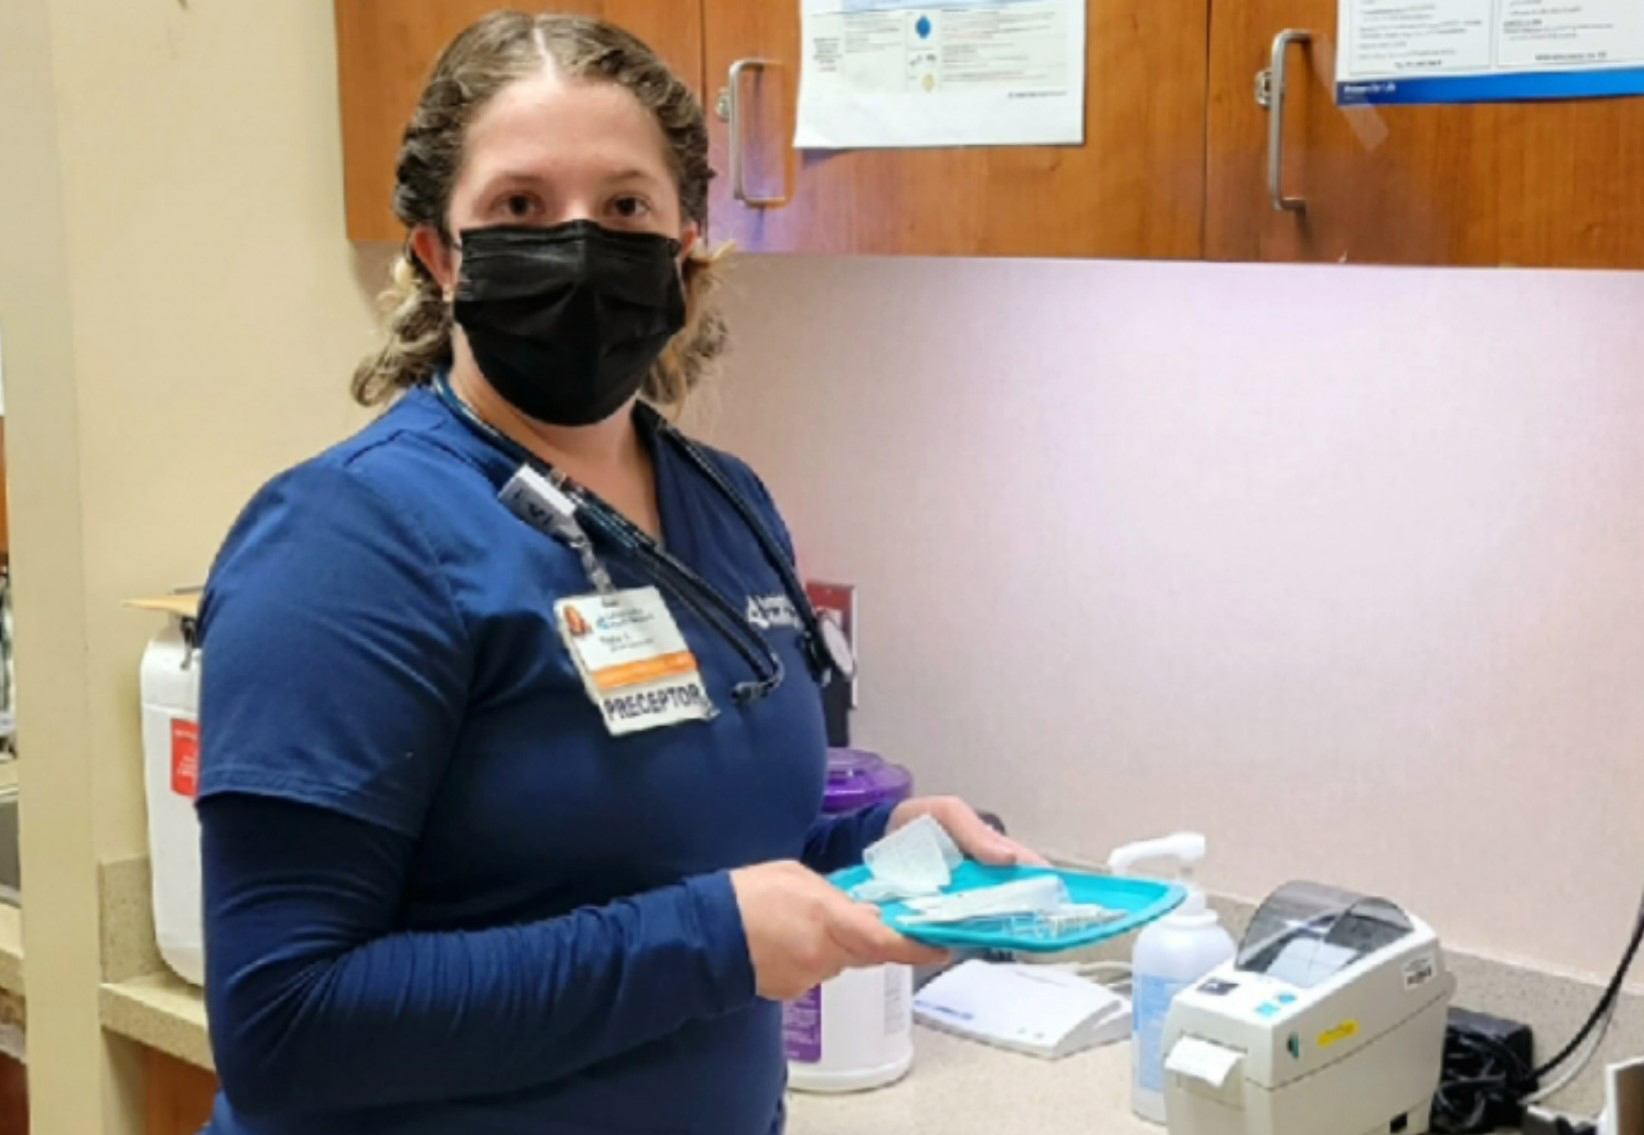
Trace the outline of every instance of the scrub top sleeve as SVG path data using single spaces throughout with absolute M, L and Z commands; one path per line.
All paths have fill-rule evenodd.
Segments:
M 257 496 L 230 534 L 211 575 L 202 612 L 201 801 L 229 791 L 276 797 L 333 810 L 416 837 L 450 751 L 467 695 L 472 662 L 471 644 L 434 546 L 419 525 L 351 467 L 311 463 L 280 477 Z
M 470 931 L 411 932 L 395 927 L 405 879 L 418 844 L 408 836 L 331 811 L 265 796 L 222 793 L 201 804 L 208 1009 L 216 1063 L 229 1104 L 243 1115 L 302 1115 L 505 1094 L 554 1082 L 642 1045 L 669 1037 L 691 1020 L 711 1018 L 754 1003 L 756 982 L 730 877 L 713 874 L 560 917 Z
M 859 865 L 865 849 L 885 836 L 895 804 L 874 806 L 844 815 L 819 817 L 811 826 L 806 838 L 802 862 L 813 871 L 825 874 Z

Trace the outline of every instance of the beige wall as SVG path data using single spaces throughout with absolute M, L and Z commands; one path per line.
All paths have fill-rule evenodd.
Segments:
M 25 918 L 26 979 L 37 992 L 30 1000 L 31 1096 L 42 1125 L 51 1116 L 66 1122 L 60 1130 L 96 1130 L 105 1090 L 117 1112 L 119 1083 L 112 1062 L 105 1067 L 95 1013 L 97 961 L 94 840 L 88 711 L 89 690 L 84 662 L 86 643 L 79 434 L 59 145 L 53 91 L 50 13 L 44 0 L 0 4 L 0 144 L 8 160 L 0 189 L 0 320 L 6 353 L 8 470 L 16 632 L 20 689 L 29 693 L 19 704 L 20 751 L 35 741 L 58 756 L 36 759 L 22 781 L 24 794 L 44 803 L 23 809 L 21 838 L 30 891 L 54 896 Z
M 785 259 L 744 263 L 733 295 L 733 368 L 718 399 L 716 434 L 755 463 L 785 506 L 812 571 L 862 585 L 864 674 L 858 738 L 913 766 L 924 790 L 959 790 L 1000 811 L 1027 837 L 1061 851 L 1101 857 L 1117 842 L 1191 826 L 1211 836 L 1210 885 L 1258 899 L 1291 876 L 1315 877 L 1403 899 L 1457 944 L 1597 974 L 1615 964 L 1644 875 L 1644 276 L 1141 265 Z
M 133 4 L 112 0 L 58 0 L 53 9 L 81 434 L 95 750 L 120 755 L 110 775 L 127 777 L 122 791 L 99 795 L 98 848 L 107 857 L 143 847 L 138 792 L 133 660 L 153 624 L 119 609 L 119 599 L 200 581 L 228 523 L 256 486 L 271 473 L 343 434 L 357 417 L 346 398 L 347 373 L 374 336 L 370 304 L 355 278 L 353 252 L 344 235 L 331 4 L 316 0 L 194 4 Z
M 170 0 L 8 0 L 0 14 L 0 134 L 8 159 L 0 199 L 0 324 L 4 329 L 14 512 L 31 1068 L 37 1131 L 96 1131 L 97 1080 L 119 1087 L 101 1061 L 96 1017 L 95 863 L 145 846 L 135 667 L 153 621 L 120 608 L 120 599 L 201 581 L 227 525 L 259 481 L 344 434 L 364 417 L 346 400 L 347 373 L 374 336 L 368 295 L 383 271 L 381 249 L 357 258 L 344 236 L 331 3 L 320 0 L 246 0 L 186 4 Z

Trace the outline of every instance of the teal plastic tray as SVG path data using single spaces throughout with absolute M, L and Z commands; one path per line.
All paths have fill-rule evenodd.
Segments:
M 1179 885 L 1148 880 L 1028 867 L 991 867 L 967 861 L 955 869 L 953 881 L 942 893 L 954 894 L 1031 877 L 1056 874 L 1065 882 L 1072 902 L 1094 904 L 1125 913 L 1123 918 L 1070 933 L 1049 941 L 976 928 L 967 929 L 961 924 L 903 926 L 902 919 L 915 913 L 902 904 L 894 902 L 881 905 L 886 922 L 908 937 L 930 945 L 949 948 L 971 948 L 1033 953 L 1050 953 L 1082 948 L 1127 935 L 1170 913 L 1185 900 L 1186 890 Z M 871 878 L 868 868 L 858 867 L 831 876 L 833 884 L 848 891 Z

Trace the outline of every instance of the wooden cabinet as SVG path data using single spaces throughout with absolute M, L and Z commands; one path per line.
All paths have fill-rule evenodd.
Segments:
M 505 5 L 492 0 L 335 0 L 348 236 L 355 241 L 399 242 L 405 233 L 392 211 L 395 165 L 403 131 L 437 55 L 458 32 L 478 18 Z M 642 37 L 698 92 L 702 91 L 701 8 L 697 0 L 554 0 L 553 11 L 596 16 L 615 22 Z
M 716 170 L 710 234 L 751 251 L 1607 267 L 1644 268 L 1644 99 L 1461 106 L 1337 108 L 1331 94 L 1337 0 L 1089 0 L 1086 143 L 1068 147 L 796 152 L 791 143 L 800 64 L 800 0 L 558 0 L 553 7 L 603 16 L 636 31 L 697 87 L 708 107 Z M 434 55 L 459 28 L 495 5 L 493 0 L 336 0 L 350 237 L 360 241 L 400 240 L 389 204 L 400 133 Z M 1291 49 L 1283 142 L 1285 191 L 1306 201 L 1302 210 L 1275 211 L 1267 185 L 1268 115 L 1254 99 L 1256 73 L 1267 66 L 1274 36 L 1287 27 L 1313 32 L 1311 43 Z M 718 110 L 738 60 L 770 61 L 738 85 L 744 112 L 740 141 L 750 193 L 779 200 L 762 206 L 736 200 L 731 188 L 731 129 Z
M 1212 25 L 1208 143 L 1206 252 L 1212 260 L 1644 268 L 1644 99 L 1443 106 L 1339 108 L 1332 98 L 1337 0 L 1216 0 Z M 1311 44 L 1290 47 L 1282 148 L 1284 192 L 1306 201 L 1302 211 L 1277 211 L 1270 202 L 1268 184 L 1268 115 L 1254 100 L 1255 75 L 1269 65 L 1274 36 L 1286 28 L 1313 32 Z
M 710 112 L 716 178 L 710 234 L 756 251 L 1193 258 L 1203 251 L 1205 52 L 1210 0 L 1091 0 L 1087 132 L 1084 146 L 795 154 L 791 145 L 800 45 L 799 0 L 560 0 L 552 7 L 610 18 L 644 38 L 702 94 Z M 468 22 L 495 7 L 493 0 L 336 0 L 348 229 L 355 241 L 398 241 L 403 233 L 391 212 L 393 169 L 401 132 L 433 60 L 447 41 Z M 778 65 L 750 84 L 746 155 L 755 176 L 791 186 L 785 205 L 758 209 L 733 200 L 729 179 L 728 124 L 713 111 L 735 60 L 758 56 Z
M 714 234 L 756 251 L 1065 257 L 1194 258 L 1202 254 L 1206 58 L 1209 0 L 1089 0 L 1086 133 L 1084 146 L 794 152 L 793 139 L 801 43 L 798 0 L 714 0 L 705 5 L 706 69 L 710 88 L 725 89 L 736 60 L 767 59 L 776 65 L 744 79 L 740 95 L 748 112 L 740 143 L 753 194 L 788 198 L 782 206 L 751 207 L 734 199 L 730 179 L 730 125 L 718 114 L 711 116 L 717 178 L 711 213 Z
M 144 1128 L 146 1135 L 198 1135 L 210 1117 L 217 1088 L 216 1079 L 211 1073 L 174 1059 L 156 1050 L 145 1050 L 144 1057 L 147 1102 Z
M 28 1135 L 29 1130 L 27 1080 L 27 1070 L 24 1064 L 8 1056 L 0 1055 L 0 1135 Z

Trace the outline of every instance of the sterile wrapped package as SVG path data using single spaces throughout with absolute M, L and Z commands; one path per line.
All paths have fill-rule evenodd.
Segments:
M 901 921 L 906 926 L 933 925 L 1012 915 L 1049 913 L 1067 906 L 1071 900 L 1066 884 L 1056 875 L 1042 875 L 940 897 L 910 900 L 908 905 L 918 913 Z
M 938 822 L 928 815 L 921 816 L 867 848 L 864 854 L 864 862 L 879 887 L 871 889 L 884 897 L 867 898 L 858 887 L 857 897 L 862 900 L 879 902 L 937 894 L 952 881 L 952 870 L 963 861 L 962 853 Z

